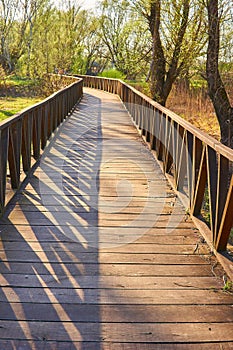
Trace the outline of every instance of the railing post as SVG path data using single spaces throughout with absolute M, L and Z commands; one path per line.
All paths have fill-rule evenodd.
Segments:
M 8 153 L 9 133 L 9 128 L 7 127 L 1 130 L 0 131 L 0 150 L 1 148 L 0 157 L 0 212 L 2 215 L 4 208 L 5 203 L 6 183 L 6 179 L 7 163 Z

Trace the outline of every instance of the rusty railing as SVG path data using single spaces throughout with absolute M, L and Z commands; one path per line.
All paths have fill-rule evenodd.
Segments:
M 20 185 L 35 162 L 39 159 L 41 152 L 45 147 L 52 134 L 72 110 L 82 97 L 82 79 L 67 77 L 69 86 L 55 93 L 41 102 L 7 119 L 0 123 L 0 214 L 2 214 L 6 203 L 12 196 L 14 192 Z M 72 84 L 70 82 L 72 78 Z
M 233 178 L 232 173 L 233 155 L 233 151 L 166 108 L 160 105 L 134 88 L 119 80 L 89 76 L 79 76 L 83 78 L 84 86 L 103 90 L 111 93 L 118 94 L 135 123 L 161 163 L 163 171 L 172 183 L 174 188 L 178 191 L 194 221 L 199 222 L 200 226 L 206 231 L 206 236 L 208 241 L 216 251 L 225 251 L 227 246 L 233 223 Z

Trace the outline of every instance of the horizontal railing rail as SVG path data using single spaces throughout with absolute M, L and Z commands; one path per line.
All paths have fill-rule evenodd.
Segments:
M 233 178 L 232 174 L 233 154 L 233 150 L 225 146 L 166 108 L 160 105 L 148 97 L 122 81 L 114 79 L 90 76 L 79 76 L 83 78 L 84 86 L 103 90 L 111 93 L 118 94 L 132 118 L 161 163 L 164 172 L 183 199 L 187 209 L 194 219 L 196 218 L 200 223 L 201 227 L 205 227 L 206 235 L 208 241 L 216 251 L 225 251 L 228 243 L 233 223 Z M 204 220 L 206 225 L 201 225 Z
M 14 194 L 14 190 L 18 189 L 21 183 L 25 178 L 34 163 L 39 159 L 41 152 L 45 147 L 52 134 L 73 109 L 76 104 L 78 103 L 82 96 L 83 91 L 82 87 L 83 83 L 82 79 L 74 77 L 64 77 L 58 79 L 67 79 L 68 86 L 60 90 L 37 104 L 32 106 L 5 120 L 0 123 L 0 214 L 4 213 L 4 208 L 9 199 L 7 198 L 7 193 L 10 192 L 10 198 Z

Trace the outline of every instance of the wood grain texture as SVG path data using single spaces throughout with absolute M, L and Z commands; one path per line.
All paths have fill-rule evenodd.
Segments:
M 0 350 L 35 350 L 174 350 L 219 349 L 230 350 L 233 346 L 233 295 L 223 290 L 223 272 L 203 239 L 162 174 L 159 166 L 137 132 L 119 99 L 115 96 L 98 91 L 87 89 L 82 102 L 60 128 L 53 141 L 46 148 L 38 166 L 11 201 L 0 223 Z

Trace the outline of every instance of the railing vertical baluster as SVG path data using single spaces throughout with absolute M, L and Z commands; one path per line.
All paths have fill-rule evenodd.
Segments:
M 232 216 L 233 210 L 233 175 L 232 175 L 228 192 L 223 212 L 219 230 L 217 233 L 216 242 L 215 241 L 215 246 L 218 251 L 225 251 L 226 249 L 229 237 L 233 224 L 233 214 Z
M 187 175 L 188 187 L 188 191 L 189 207 L 191 207 L 192 199 L 193 178 L 193 167 L 194 161 L 193 156 L 194 158 L 194 137 L 192 133 L 188 132 L 187 131 L 186 138 L 186 144 L 187 142 L 186 148 L 187 152 L 186 156 L 187 168 Z
M 151 114 L 152 118 L 151 123 L 151 130 L 150 147 L 153 150 L 157 149 L 156 148 L 156 118 L 157 120 L 156 111 L 154 107 L 152 108 L 151 109 Z
M 209 197 L 210 217 L 210 221 L 213 241 L 215 240 L 214 233 L 215 233 L 216 215 L 216 210 L 217 180 L 217 164 L 216 153 L 211 147 L 207 146 L 207 153 L 206 151 L 207 157 L 207 169 L 208 187 Z
M 158 123 L 158 129 L 159 131 L 158 136 L 156 140 L 156 149 L 158 160 L 163 160 L 164 146 L 164 135 L 165 131 L 164 126 L 165 125 L 164 121 L 165 121 L 163 113 L 159 111 L 158 116 L 160 117 L 157 119 Z
M 37 109 L 34 111 L 33 118 L 33 134 L 32 138 L 33 142 L 33 156 L 35 160 L 38 160 L 40 156 L 40 151 L 41 133 L 41 109 Z
M 22 138 L 22 156 L 23 170 L 26 174 L 30 169 L 31 167 L 31 156 L 32 136 L 33 116 L 32 111 L 31 111 L 25 115 L 23 119 Z
M 191 213 L 196 217 L 200 215 L 201 210 L 205 191 L 207 179 L 207 167 L 206 152 L 206 148 L 204 147 L 202 151 L 202 155 L 201 158 L 199 171 L 194 195 L 193 205 L 191 209 Z
M 41 148 L 44 149 L 47 143 L 48 133 L 48 117 L 46 113 L 46 107 L 44 106 L 42 106 L 41 111 Z
M 228 173 L 229 175 L 229 160 L 225 157 L 221 155 L 218 155 L 218 168 L 217 185 L 217 189 L 216 210 L 216 217 L 215 234 L 214 232 L 215 239 L 215 243 L 217 242 L 219 233 L 220 226 L 226 201 L 227 199 L 227 194 L 229 187 L 229 183 L 228 185 L 229 179 L 227 175 Z
M 22 132 L 22 119 L 20 119 L 13 123 L 11 124 L 9 128 L 9 139 L 8 158 L 9 166 L 11 181 L 11 187 L 14 189 L 18 188 L 20 181 L 20 160 L 21 154 Z
M 1 148 L 0 157 L 0 213 L 2 214 L 4 209 L 5 201 L 6 188 L 7 164 L 8 153 L 9 133 L 9 128 L 7 127 L 5 128 L 0 130 L 0 150 Z
M 177 188 L 179 191 L 183 191 L 184 183 L 186 175 L 187 167 L 186 161 L 188 160 L 186 159 L 187 151 L 186 146 L 187 148 L 186 139 L 186 130 L 179 126 L 180 132 L 178 135 L 178 148 L 179 152 L 177 156 L 177 159 L 179 159 L 177 175 Z
M 167 139 L 165 151 L 164 167 L 164 171 L 169 174 L 173 163 L 172 152 L 172 124 L 171 119 L 167 116 L 166 134 L 166 139 Z
M 193 154 L 192 173 L 193 173 L 192 178 L 192 184 L 191 203 L 190 208 L 192 208 L 194 199 L 195 192 L 197 184 L 199 171 L 200 169 L 200 165 L 202 157 L 203 151 L 203 145 L 201 141 L 196 137 L 194 137 L 193 148 Z
M 52 116 L 51 118 L 52 106 L 51 101 L 46 105 L 45 112 L 45 116 L 46 114 L 48 128 L 47 133 L 47 139 L 49 139 L 52 133 Z

